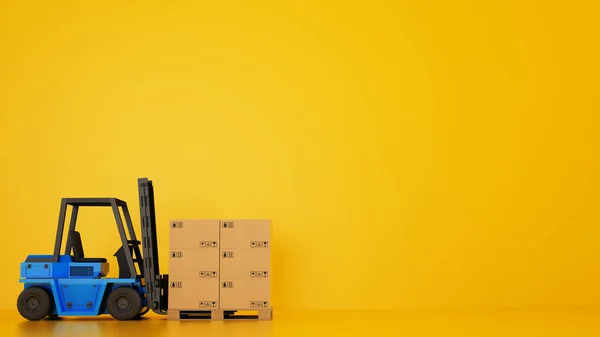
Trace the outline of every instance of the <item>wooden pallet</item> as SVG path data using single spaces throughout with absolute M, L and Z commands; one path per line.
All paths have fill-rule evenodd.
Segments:
M 168 309 L 167 316 L 167 320 L 173 320 L 177 321 L 184 320 L 210 320 L 214 321 L 223 320 L 271 320 L 273 316 L 272 309 L 248 310 L 221 310 L 219 309 L 203 311 L 188 311 L 173 309 Z M 247 314 L 241 313 L 238 311 L 247 312 L 252 312 L 252 314 Z

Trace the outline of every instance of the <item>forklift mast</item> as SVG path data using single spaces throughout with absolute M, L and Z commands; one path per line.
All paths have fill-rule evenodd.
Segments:
M 156 218 L 154 196 L 154 191 L 152 181 L 146 178 L 139 178 L 138 180 L 141 228 L 142 232 L 143 262 L 143 270 L 146 292 L 146 296 L 148 308 L 153 310 L 155 313 L 163 315 L 167 313 L 168 305 L 168 275 L 161 275 L 159 265 Z

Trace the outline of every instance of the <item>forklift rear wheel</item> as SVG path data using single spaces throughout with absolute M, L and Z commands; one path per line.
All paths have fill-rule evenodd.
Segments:
M 22 291 L 17 300 L 17 308 L 21 316 L 28 320 L 35 321 L 40 320 L 49 315 L 52 304 L 50 296 L 47 291 L 39 287 L 31 287 Z
M 135 289 L 128 287 L 119 287 L 112 291 L 107 300 L 107 307 L 109 312 L 112 317 L 118 320 L 132 320 L 137 318 L 142 308 L 142 300 L 140 295 Z

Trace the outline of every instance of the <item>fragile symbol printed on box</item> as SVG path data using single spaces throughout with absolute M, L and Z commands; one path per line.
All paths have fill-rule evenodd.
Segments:
M 183 285 L 182 281 L 174 281 L 170 283 L 170 287 L 173 288 L 182 288 L 183 286 Z
M 173 228 L 183 228 L 183 222 L 173 222 L 171 226 Z
M 200 271 L 199 274 L 200 277 L 217 277 L 217 272 L 215 271 Z
M 217 242 L 215 241 L 200 241 L 199 245 L 201 249 L 202 248 L 216 248 L 217 246 Z
M 252 301 L 250 302 L 250 306 L 251 308 L 268 307 L 268 301 Z
M 233 288 L 234 286 L 234 285 L 233 281 L 223 281 L 222 284 L 222 288 Z
M 264 278 L 269 276 L 267 271 L 251 271 L 250 273 L 250 277 Z
M 268 241 L 251 241 L 250 243 L 250 247 L 255 248 L 264 248 L 268 247 Z
M 181 251 L 174 251 L 171 253 L 171 257 L 174 258 L 183 258 L 183 252 Z
M 217 306 L 217 302 L 215 301 L 200 301 L 199 303 L 199 307 L 202 308 L 216 308 Z
M 234 256 L 234 252 L 232 251 L 226 251 L 222 252 L 222 257 L 225 258 L 233 258 Z
M 234 222 L 226 221 L 224 223 L 223 221 L 222 227 L 225 228 L 234 228 Z

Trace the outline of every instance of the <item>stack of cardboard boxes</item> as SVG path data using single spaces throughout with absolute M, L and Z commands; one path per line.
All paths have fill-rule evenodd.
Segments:
M 260 318 L 270 318 L 271 312 L 271 222 L 267 220 L 172 220 L 170 224 L 169 307 L 179 319 L 179 312 L 192 312 L 211 311 L 213 318 L 222 318 L 223 312 L 251 310 L 258 310 Z

